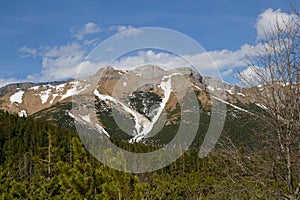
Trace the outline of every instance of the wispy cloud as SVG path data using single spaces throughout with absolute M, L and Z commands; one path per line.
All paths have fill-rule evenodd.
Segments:
M 78 28 L 76 27 L 72 27 L 70 30 L 71 36 L 79 40 L 82 40 L 86 35 L 95 34 L 101 32 L 101 28 L 95 23 L 91 22 L 86 23 L 83 27 Z
M 11 83 L 19 82 L 22 80 L 18 80 L 14 78 L 1 78 L 0 76 L 0 88 Z
M 109 29 L 113 31 L 117 31 L 119 33 L 118 36 L 119 38 L 130 37 L 134 37 L 140 34 L 141 32 L 142 34 L 142 31 L 130 25 L 127 26 L 121 25 L 117 26 L 111 26 Z
M 24 46 L 19 49 L 20 57 L 21 58 L 26 58 L 31 57 L 35 58 L 37 54 L 37 50 L 33 48 L 29 48 L 25 46 Z

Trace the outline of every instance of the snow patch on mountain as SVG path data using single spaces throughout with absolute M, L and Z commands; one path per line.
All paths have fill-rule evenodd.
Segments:
M 199 90 L 204 90 L 202 89 L 198 86 L 194 84 L 193 85 L 194 87 Z
M 233 90 L 226 90 L 229 94 L 233 95 L 235 93 L 231 91 Z
M 81 118 L 88 123 L 91 123 L 90 114 L 86 115 L 83 115 L 85 116 L 80 115 Z
M 255 103 L 257 106 L 265 110 L 269 109 L 265 106 L 259 103 Z
M 104 133 L 109 139 L 110 137 L 110 136 L 106 130 L 101 126 L 98 124 L 96 124 L 95 127 L 99 132 Z
M 64 89 L 67 83 L 63 83 L 65 84 L 62 84 L 55 86 L 56 91 L 60 92 L 64 91 Z
M 211 91 L 215 91 L 215 88 L 209 85 L 208 84 L 207 89 Z
M 26 110 L 21 110 L 18 114 L 19 117 L 27 117 L 28 116 Z
M 50 104 L 52 104 L 56 98 L 56 97 L 60 95 L 56 94 L 53 94 L 53 97 L 51 101 L 50 100 Z
M 10 97 L 10 102 L 13 103 L 15 102 L 21 104 L 23 101 L 23 95 L 25 92 L 21 90 L 17 92 L 11 96 Z
M 41 99 L 42 104 L 45 104 L 48 100 L 48 99 L 51 94 L 51 89 L 49 89 L 45 91 L 42 91 L 39 95 Z
M 70 112 L 68 112 L 68 115 L 75 120 L 82 123 L 86 123 L 87 122 L 89 124 L 91 124 L 90 114 L 84 116 L 80 115 L 80 118 L 77 117 Z M 110 137 L 110 136 L 106 130 L 101 126 L 97 123 L 96 123 L 94 127 L 97 130 L 101 133 L 104 133 L 109 139 Z M 83 119 L 80 119 L 81 118 Z
M 36 86 L 29 88 L 29 90 L 33 90 L 37 91 L 41 86 Z
M 67 92 L 63 95 L 62 96 L 60 100 L 60 101 L 69 97 L 72 96 L 76 95 L 82 92 L 87 89 L 88 86 L 89 88 L 89 85 L 84 86 L 86 87 L 81 88 L 81 83 L 78 81 L 74 81 L 76 82 L 71 82 L 73 85 L 71 89 L 67 90 Z
M 68 112 L 68 115 L 72 118 L 77 121 L 82 121 L 70 112 Z
M 230 106 L 236 109 L 244 112 L 248 113 L 250 112 L 246 110 L 237 106 L 230 103 L 224 100 L 214 96 L 210 96 L 213 98 L 217 100 Z

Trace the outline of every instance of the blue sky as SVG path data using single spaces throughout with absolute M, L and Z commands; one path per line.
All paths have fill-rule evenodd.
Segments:
M 172 29 L 183 33 L 194 39 L 208 51 L 220 66 L 220 70 L 225 80 L 229 82 L 234 82 L 231 76 L 228 76 L 234 67 L 238 67 L 242 65 L 238 60 L 242 54 L 249 46 L 255 46 L 259 40 L 257 24 L 261 14 L 261 21 L 265 20 L 274 12 L 284 13 L 290 10 L 289 1 L 277 0 L 244 1 L 238 0 L 214 0 L 210 1 L 192 0 L 174 0 L 170 1 L 148 0 L 88 1 L 73 1 L 1 1 L 0 10 L 0 86 L 10 82 L 23 81 L 45 81 L 73 77 L 72 73 L 64 73 L 64 69 L 69 72 L 73 66 L 79 65 L 82 60 L 95 45 L 112 35 L 123 30 L 144 27 L 162 27 Z M 300 10 L 300 0 L 291 0 L 295 8 Z M 72 55 L 72 59 L 68 58 L 68 54 Z

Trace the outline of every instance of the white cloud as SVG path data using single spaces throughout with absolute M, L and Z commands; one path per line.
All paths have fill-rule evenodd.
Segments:
M 98 33 L 101 31 L 100 27 L 95 23 L 91 22 L 86 23 L 83 27 L 79 28 L 80 29 L 73 27 L 72 29 L 71 27 L 70 33 L 71 31 L 71 36 L 79 40 L 82 40 L 84 37 L 86 35 Z
M 110 46 L 105 50 L 108 52 L 115 50 L 114 49 L 114 48 Z
M 222 77 L 231 76 L 233 75 L 234 71 L 233 69 L 228 69 L 226 70 L 221 73 Z
M 48 50 L 44 55 L 42 59 L 42 79 L 51 80 L 74 77 L 76 73 L 74 69 L 83 59 L 85 55 L 84 51 L 81 48 L 80 44 L 76 43 L 72 43 L 62 46 L 58 47 L 54 47 Z
M 270 82 L 271 80 L 270 70 L 267 68 L 256 66 L 249 66 L 238 74 L 237 75 L 238 79 L 240 79 L 240 83 L 239 84 L 243 86 L 253 86 L 265 83 L 266 82 Z
M 125 26 L 123 25 L 109 27 L 108 29 L 101 29 L 95 22 L 89 22 L 81 27 L 74 27 L 70 29 L 71 35 L 76 41 L 60 46 L 35 49 L 24 46 L 19 49 L 20 57 L 23 58 L 40 56 L 42 59 L 42 69 L 40 74 L 29 75 L 26 80 L 35 81 L 47 81 L 70 78 L 74 78 L 78 76 L 86 76 L 95 73 L 100 67 L 104 67 L 108 65 L 108 61 L 104 60 L 98 63 L 94 63 L 84 60 L 90 48 L 94 46 L 100 39 L 86 36 L 104 31 L 108 31 L 117 32 L 119 38 L 128 37 L 135 37 L 143 32 L 130 25 Z M 224 49 L 220 50 L 212 51 L 191 55 L 182 55 L 182 57 L 175 56 L 164 52 L 141 51 L 136 55 L 132 55 L 124 58 L 113 63 L 113 65 L 122 68 L 131 68 L 147 64 L 155 64 L 172 67 L 189 67 L 189 63 L 186 62 L 187 59 L 197 66 L 203 75 L 215 75 L 216 66 L 223 76 L 231 75 L 234 71 L 233 69 L 246 65 L 243 60 L 246 55 L 251 56 L 258 50 L 264 45 L 259 43 L 255 45 L 244 44 L 239 49 L 235 50 Z M 274 25 L 277 19 L 279 24 L 282 24 L 286 21 L 294 17 L 294 15 L 283 12 L 280 9 L 274 10 L 270 8 L 261 13 L 257 18 L 255 26 L 257 33 L 257 40 L 264 39 Z M 249 77 L 255 78 L 254 69 L 248 68 L 242 72 Z M 0 85 L 15 81 L 15 79 L 0 79 Z M 106 51 L 112 51 L 113 47 L 108 47 Z
M 185 61 L 188 60 L 198 67 L 202 75 L 213 76 L 217 76 L 216 71 L 216 65 L 222 76 L 230 75 L 233 71 L 233 68 L 244 66 L 243 57 L 255 47 L 248 45 L 244 45 L 236 51 L 226 50 L 206 52 L 200 54 L 177 56 L 164 52 L 155 52 L 150 50 L 144 51 L 140 51 L 135 55 L 124 57 L 118 60 L 113 63 L 103 60 L 101 62 L 95 63 L 85 60 L 86 53 L 83 48 L 84 48 L 81 44 L 74 42 L 72 43 L 61 46 L 50 48 L 45 52 L 42 58 L 42 70 L 40 74 L 32 75 L 27 76 L 27 80 L 36 82 L 57 80 L 89 76 L 96 73 L 100 68 L 112 64 L 113 67 L 124 69 L 128 69 L 147 64 L 155 64 L 161 66 L 166 66 L 169 68 L 190 67 L 190 63 Z
M 33 48 L 29 48 L 25 46 L 23 46 L 23 48 L 22 46 L 19 50 L 20 55 L 21 53 L 20 58 L 26 58 L 31 57 L 35 58 L 37 53 L 37 50 Z
M 5 86 L 11 83 L 19 82 L 21 81 L 14 78 L 1 78 L 0 76 L 0 88 Z
M 107 60 L 103 60 L 98 63 L 93 63 L 90 61 L 86 61 L 85 58 L 88 53 L 88 48 L 92 47 L 95 43 L 99 41 L 99 38 L 86 37 L 84 36 L 105 31 L 111 31 L 119 33 L 119 37 L 134 37 L 140 34 L 142 31 L 132 26 L 113 26 L 107 29 L 102 29 L 96 24 L 92 22 L 88 22 L 81 28 L 73 28 L 70 30 L 72 37 L 76 38 L 75 42 L 69 43 L 63 46 L 51 47 L 47 49 L 43 49 L 42 53 L 37 51 L 37 50 L 25 47 L 20 48 L 20 51 L 26 55 L 36 56 L 37 55 L 42 57 L 42 70 L 40 74 L 36 75 L 29 75 L 26 79 L 37 81 L 46 81 L 70 78 L 74 78 L 80 76 L 90 75 L 97 72 L 100 67 L 104 67 L 109 64 Z M 223 76 L 231 75 L 234 71 L 233 69 L 246 65 L 243 60 L 246 55 L 252 56 L 256 49 L 260 49 L 263 45 L 260 43 L 255 45 L 244 44 L 239 49 L 235 50 L 224 49 L 220 50 L 206 52 L 192 55 L 183 55 L 180 57 L 164 52 L 142 51 L 138 52 L 138 54 L 125 57 L 113 63 L 113 66 L 116 66 L 120 68 L 131 68 L 147 64 L 154 64 L 172 67 L 190 67 L 186 60 L 191 61 L 194 65 L 198 67 L 203 75 L 209 75 L 214 76 L 217 68 Z M 262 39 L 265 33 L 265 29 L 272 25 L 270 22 L 278 17 L 278 19 L 283 19 L 281 23 L 291 15 L 282 12 L 279 10 L 268 9 L 259 15 L 255 26 L 257 31 L 257 39 Z M 105 51 L 112 51 L 113 47 L 108 47 Z M 252 74 L 250 69 L 244 73 Z
M 142 34 L 142 31 L 130 25 L 127 26 L 121 25 L 117 26 L 114 26 L 110 27 L 110 30 L 115 30 L 119 33 L 118 37 L 120 38 L 127 37 L 134 37 L 140 34 L 141 32 Z
M 163 52 L 156 53 L 150 50 L 146 51 L 139 51 L 137 55 L 133 56 L 129 56 L 117 61 L 113 63 L 113 66 L 117 66 L 119 68 L 131 68 L 146 64 L 155 64 L 172 68 L 185 67 L 190 67 L 192 63 L 193 65 L 199 69 L 202 74 L 206 75 L 210 75 L 214 76 L 217 70 L 222 71 L 223 75 L 228 75 L 232 73 L 234 68 L 245 66 L 243 59 L 247 53 L 251 55 L 251 51 L 256 47 L 246 44 L 239 49 L 235 51 L 226 50 L 226 49 L 219 51 L 204 52 L 199 54 L 189 55 L 184 55 L 180 57 L 175 55 Z M 186 62 L 190 61 L 191 63 Z
M 45 54 L 44 56 L 47 57 L 56 57 L 63 56 L 67 57 L 72 56 L 79 56 L 83 54 L 82 50 L 81 52 L 81 48 L 80 44 L 79 44 L 75 42 L 65 45 L 61 46 L 57 46 L 49 49 L 48 50 Z
M 184 55 L 181 57 L 164 52 L 155 52 L 150 50 L 144 51 L 140 51 L 135 55 L 124 57 L 110 64 L 106 59 L 98 63 L 93 63 L 84 59 L 87 54 L 84 44 L 74 42 L 61 46 L 48 48 L 42 57 L 42 69 L 41 74 L 35 75 L 30 75 L 26 78 L 31 81 L 46 81 L 63 79 L 87 76 L 96 73 L 99 68 L 104 67 L 111 64 L 115 67 L 125 69 L 132 68 L 147 64 L 154 64 L 162 66 L 167 66 L 171 68 L 186 67 L 190 67 L 190 63 L 186 62 L 186 60 L 191 61 L 200 71 L 204 75 L 216 76 L 216 65 L 218 69 L 224 76 L 232 73 L 232 69 L 237 67 L 244 66 L 243 58 L 246 54 L 250 54 L 255 47 L 247 44 L 244 45 L 239 49 L 235 51 L 224 49 L 225 50 L 207 52 L 191 55 Z
M 36 82 L 45 81 L 61 80 L 64 79 L 82 77 L 94 74 L 101 67 L 107 66 L 109 64 L 105 61 L 97 63 L 93 63 L 90 61 L 85 60 L 86 53 L 82 45 L 76 42 L 68 44 L 47 49 L 47 50 L 42 57 L 42 70 L 40 74 L 27 75 L 27 80 Z
M 293 14 L 291 14 L 284 12 L 283 13 L 280 9 L 274 10 L 270 8 L 266 10 L 258 16 L 255 26 L 257 33 L 257 40 L 264 39 L 270 35 L 273 30 L 274 32 L 274 27 L 276 27 L 276 24 L 277 22 L 280 28 L 284 28 L 285 27 L 284 24 L 291 20 L 295 19 L 297 17 Z
M 88 40 L 84 40 L 83 43 L 83 45 L 88 46 L 94 47 L 100 40 L 100 38 L 95 38 Z

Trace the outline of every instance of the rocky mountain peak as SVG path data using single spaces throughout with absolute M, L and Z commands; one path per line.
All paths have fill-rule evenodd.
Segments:
M 244 95 L 234 95 L 242 91 L 239 87 L 223 82 L 219 79 L 202 76 L 193 69 L 187 68 L 166 69 L 153 65 L 144 65 L 131 70 L 117 70 L 110 66 L 101 69 L 94 75 L 84 79 L 43 83 L 17 83 L 8 85 L 0 89 L 0 109 L 14 113 L 25 112 L 25 110 L 29 116 L 44 109 L 53 106 L 61 101 L 66 102 L 72 102 L 72 96 L 81 93 L 88 94 L 92 92 L 95 87 L 102 95 L 117 95 L 120 99 L 124 99 L 134 91 L 140 91 L 151 92 L 163 97 L 163 92 L 161 84 L 166 85 L 170 81 L 170 89 L 177 88 L 178 97 L 183 97 L 186 93 L 187 89 L 184 85 L 185 81 L 189 82 L 193 90 L 200 91 L 198 98 L 206 104 L 209 104 L 210 100 L 205 93 L 214 90 L 218 90 L 219 87 L 225 89 L 231 95 L 229 99 L 237 99 L 244 98 Z M 170 99 L 165 105 L 174 109 L 177 101 L 173 93 L 170 93 Z

